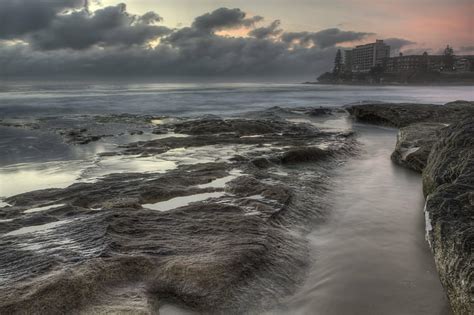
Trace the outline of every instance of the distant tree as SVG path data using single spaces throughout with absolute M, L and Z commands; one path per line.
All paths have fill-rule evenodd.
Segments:
M 448 71 L 452 71 L 454 68 L 454 52 L 453 48 L 448 45 L 447 46 L 444 51 L 443 58 L 443 70 Z
M 325 83 L 333 83 L 337 80 L 336 79 L 333 73 L 329 72 L 325 72 L 317 78 L 318 82 Z
M 429 57 L 427 52 L 425 51 L 422 55 L 423 57 L 420 70 L 422 71 L 420 72 L 428 72 L 429 68 Z
M 384 67 L 382 65 L 378 64 L 370 69 L 369 74 L 370 78 L 375 82 L 380 82 L 383 75 L 385 71 Z
M 336 54 L 334 68 L 333 70 L 333 74 L 337 76 L 338 75 L 341 73 L 342 73 L 343 69 L 342 54 L 340 49 L 339 48 Z

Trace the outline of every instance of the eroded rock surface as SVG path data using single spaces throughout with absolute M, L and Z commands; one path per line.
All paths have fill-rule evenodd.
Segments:
M 394 151 L 391 156 L 391 159 L 398 164 L 418 172 L 421 173 L 426 166 L 427 161 L 433 145 L 438 139 L 439 131 L 447 125 L 438 123 L 416 123 L 400 129 L 397 136 L 397 143 Z
M 242 118 L 204 117 L 200 119 L 160 120 L 147 127 L 151 133 L 158 123 L 166 136 L 123 144 L 115 150 L 102 154 L 97 160 L 146 157 L 173 165 L 166 171 L 129 172 L 109 174 L 75 183 L 69 187 L 34 191 L 9 197 L 0 213 L 0 314 L 126 313 L 135 314 L 156 314 L 163 305 L 170 303 L 203 313 L 234 314 L 263 311 L 273 307 L 293 291 L 305 276 L 308 254 L 304 235 L 314 223 L 323 220 L 328 201 L 325 197 L 330 188 L 331 170 L 354 151 L 355 143 L 349 132 L 323 131 L 308 123 L 295 123 L 285 120 L 286 110 L 273 109 L 271 113 L 259 113 Z M 126 115 L 100 118 L 104 124 L 128 124 L 134 118 Z M 141 130 L 153 120 L 146 117 L 132 129 Z
M 426 206 L 427 223 L 428 227 L 427 236 L 434 254 L 441 280 L 448 293 L 455 314 L 472 314 L 474 310 L 474 182 L 474 116 L 457 123 L 453 124 L 441 132 L 440 140 L 435 143 L 429 157 L 427 166 L 424 171 L 423 176 L 424 192 L 427 197 Z
M 398 127 L 404 127 L 415 123 L 426 122 L 448 123 L 458 121 L 465 118 L 474 116 L 474 103 L 466 101 L 456 101 L 448 103 L 443 106 L 428 104 L 416 104 L 412 103 L 400 104 L 369 104 L 350 106 L 347 109 L 353 117 L 362 122 Z

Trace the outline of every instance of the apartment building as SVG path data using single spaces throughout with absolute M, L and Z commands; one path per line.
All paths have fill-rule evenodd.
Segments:
M 385 60 L 390 57 L 390 45 L 385 44 L 383 40 L 376 40 L 376 42 L 363 45 L 356 46 L 354 49 L 345 51 L 345 67 L 346 71 L 359 72 L 368 72 L 374 67 L 378 65 L 383 65 L 384 61 Z

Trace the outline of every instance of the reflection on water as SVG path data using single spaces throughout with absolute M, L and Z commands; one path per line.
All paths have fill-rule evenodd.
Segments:
M 151 122 L 152 124 L 157 125 L 163 125 L 175 123 L 179 121 L 179 119 L 172 117 L 165 117 L 167 118 L 156 119 L 152 119 Z
M 0 168 L 0 197 L 6 197 L 34 190 L 54 188 L 64 188 L 72 184 L 77 181 L 93 181 L 101 177 L 112 173 L 135 172 L 164 172 L 176 168 L 176 163 L 172 161 L 160 159 L 153 157 L 148 158 L 133 156 L 113 156 L 90 160 L 23 164 L 11 165 L 6 167 Z
M 260 148 L 250 145 L 212 145 L 207 146 L 172 149 L 164 153 L 148 157 L 132 155 L 98 156 L 92 155 L 85 159 L 68 161 L 54 161 L 42 163 L 24 163 L 0 167 L 0 197 L 7 197 L 34 190 L 54 188 L 64 188 L 76 182 L 83 181 L 90 182 L 106 175 L 114 173 L 135 172 L 141 173 L 150 172 L 160 173 L 172 170 L 181 165 L 216 162 L 228 162 L 232 156 L 251 151 L 266 151 L 270 148 Z M 214 183 L 208 184 L 208 187 L 221 186 L 234 178 L 237 174 L 231 173 L 230 177 L 218 180 Z M 95 147 L 103 148 L 104 144 Z M 164 135 L 153 135 L 160 137 Z
M 21 228 L 17 230 L 12 231 L 8 233 L 4 234 L 4 236 L 13 236 L 25 234 L 30 233 L 44 233 L 58 226 L 71 222 L 71 220 L 61 220 L 63 221 L 58 221 L 40 225 L 29 226 Z
M 162 211 L 168 211 L 177 208 L 186 206 L 192 203 L 197 202 L 204 201 L 211 198 L 218 198 L 223 196 L 226 194 L 223 192 L 212 192 L 210 193 L 204 193 L 187 196 L 178 197 L 170 199 L 166 201 L 160 202 L 153 204 L 143 204 L 143 207 L 155 210 Z
M 86 168 L 81 174 L 82 178 L 89 180 L 98 178 L 113 173 L 131 173 L 138 172 L 136 173 L 156 172 L 158 173 L 167 171 L 176 168 L 176 163 L 172 161 L 161 159 L 154 157 L 141 157 L 134 155 L 128 156 L 119 156 L 103 157 L 97 160 L 91 165 Z
M 224 188 L 226 184 L 235 179 L 243 173 L 238 169 L 234 169 L 229 172 L 231 174 L 230 175 L 220 178 L 214 180 L 209 183 L 198 185 L 199 188 Z
M 34 190 L 53 188 L 63 188 L 68 186 L 74 182 L 79 177 L 83 162 L 71 161 L 69 162 L 59 162 L 37 163 L 12 165 L 7 167 L 0 168 L 0 197 L 6 197 Z
M 90 158 L 99 153 L 114 149 L 116 145 L 112 143 L 110 137 L 104 141 L 91 142 L 85 145 L 67 145 L 60 136 L 52 132 L 33 130 L 27 130 L 19 128 L 0 127 L 0 150 L 3 152 L 0 155 L 0 166 L 4 166 L 22 163 L 36 163 L 63 160 L 76 160 Z
M 307 123 L 312 125 L 318 128 L 323 129 L 329 131 L 343 131 L 347 130 L 349 126 L 347 120 L 338 118 L 316 117 L 306 117 L 304 118 L 291 118 L 286 120 L 295 123 Z
M 63 206 L 66 204 L 56 204 L 54 205 L 44 206 L 40 207 L 32 208 L 29 209 L 24 211 L 24 213 L 32 213 L 44 211 L 55 208 L 58 208 Z
M 396 140 L 396 131 L 391 129 L 371 127 L 360 125 L 355 127 L 366 150 L 360 158 L 350 161 L 339 170 L 335 184 L 334 207 L 330 221 L 315 229 L 308 237 L 313 257 L 312 265 L 304 286 L 276 313 L 281 314 L 321 314 L 325 315 L 354 314 L 385 314 L 389 315 L 410 314 L 450 314 L 448 303 L 438 278 L 431 253 L 424 238 L 424 230 L 423 199 L 420 175 L 396 166 L 389 159 Z

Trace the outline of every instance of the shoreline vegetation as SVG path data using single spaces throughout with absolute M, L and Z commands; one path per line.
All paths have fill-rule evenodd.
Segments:
M 361 85 L 382 86 L 386 85 L 403 86 L 411 85 L 416 86 L 454 86 L 458 85 L 465 86 L 470 86 L 474 85 L 474 72 L 454 73 L 444 73 L 436 72 L 428 73 L 416 72 L 409 75 L 377 74 L 367 73 L 353 74 L 346 76 L 337 76 L 332 72 L 327 72 L 318 77 L 317 81 L 311 82 L 305 82 L 302 84 L 324 84 L 347 85 Z
M 460 82 L 462 81 L 454 82 L 416 82 L 418 83 L 410 82 L 411 83 L 403 82 L 405 83 L 397 82 L 381 82 L 377 83 L 368 81 L 364 82 L 365 81 L 359 82 L 330 82 L 308 81 L 300 83 L 306 85 L 329 85 L 352 86 L 421 86 L 419 87 L 426 86 L 438 86 L 442 87 L 449 86 L 474 86 L 474 77 L 472 82 Z
M 122 133 L 137 135 L 150 133 L 158 137 L 119 145 L 116 150 L 100 153 L 100 163 L 125 158 L 130 159 L 176 157 L 176 164 L 163 160 L 164 169 L 154 172 L 112 173 L 65 187 L 27 192 L 6 198 L 0 212 L 0 243 L 2 272 L 5 276 L 0 286 L 0 314 L 19 314 L 40 312 L 49 314 L 127 312 L 154 313 L 169 302 L 198 312 L 231 314 L 268 310 L 283 302 L 304 281 L 308 260 L 307 246 L 303 236 L 326 216 L 327 195 L 334 169 L 358 153 L 358 143 L 353 132 L 320 129 L 311 124 L 294 122 L 290 118 L 312 117 L 317 119 L 350 118 L 360 122 L 401 128 L 391 159 L 396 163 L 422 174 L 424 192 L 427 236 L 441 280 L 455 314 L 468 314 L 473 312 L 472 287 L 474 268 L 472 261 L 474 168 L 474 102 L 456 101 L 443 106 L 427 104 L 368 104 L 334 108 L 312 107 L 286 109 L 275 107 L 230 118 L 207 115 L 190 119 L 126 114 L 78 117 L 66 127 L 58 128 L 58 117 L 44 118 L 33 123 L 1 121 L 0 126 L 53 132 L 69 144 L 80 146 Z M 299 166 L 309 171 L 304 177 L 298 174 Z M 164 204 L 177 207 L 163 212 Z M 32 227 L 40 233 L 28 233 Z M 23 246 L 20 251 L 14 244 Z

